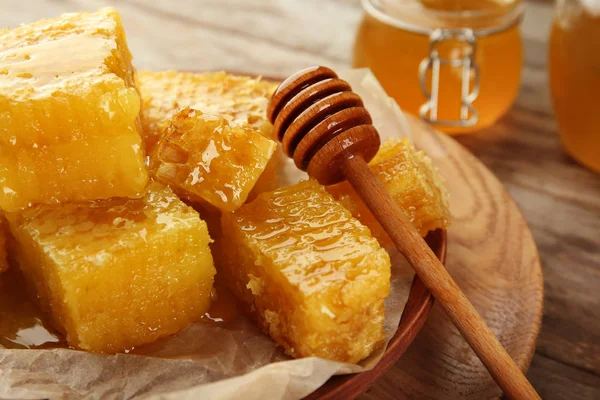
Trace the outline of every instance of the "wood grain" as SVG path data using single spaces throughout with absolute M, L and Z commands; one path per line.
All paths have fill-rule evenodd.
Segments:
M 553 16 L 553 1 L 527 1 L 525 19 L 521 29 L 524 37 L 525 61 L 520 92 L 515 105 L 507 115 L 491 128 L 458 139 L 500 179 L 524 215 L 536 240 L 544 269 L 545 297 L 544 317 L 537 348 L 528 376 L 544 399 L 600 399 L 600 307 L 600 176 L 581 167 L 564 154 L 559 143 L 547 86 L 546 62 L 549 27 Z M 3 0 L 0 26 L 11 26 L 75 10 L 93 9 L 112 4 L 118 8 L 122 16 L 136 66 L 147 69 L 228 69 L 282 76 L 309 65 L 322 64 L 337 68 L 349 65 L 356 27 L 361 17 L 360 0 L 227 0 L 180 0 L 176 3 L 157 0 L 43 0 Z M 469 352 L 468 348 L 440 347 L 435 335 L 445 330 L 445 319 L 434 306 L 433 315 L 418 342 L 433 340 L 424 355 L 415 354 L 416 350 L 409 349 L 407 357 L 394 367 L 365 395 L 365 399 L 395 399 L 406 397 L 409 389 L 415 387 L 412 398 L 436 398 L 438 392 L 424 392 L 416 379 L 419 363 L 432 366 L 432 373 L 448 369 L 456 371 L 458 367 L 446 353 Z M 490 381 L 490 388 L 438 393 L 441 398 L 454 394 L 456 398 L 486 398 L 496 393 Z M 453 261 L 455 249 L 478 260 L 478 254 L 467 249 L 451 235 L 449 268 L 455 269 Z M 458 277 L 450 270 L 461 286 L 467 276 Z M 423 375 L 436 378 L 422 370 Z M 456 373 L 450 378 L 460 380 Z

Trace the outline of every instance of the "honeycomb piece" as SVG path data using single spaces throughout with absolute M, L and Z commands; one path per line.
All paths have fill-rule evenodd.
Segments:
M 429 158 L 422 151 L 416 152 L 408 140 L 390 139 L 383 144 L 375 157 L 370 163 L 370 167 L 383 183 L 385 187 L 419 232 L 424 236 L 429 232 L 438 229 L 444 229 L 449 226 L 450 216 L 447 195 L 442 179 Z M 356 193 L 349 183 L 344 182 L 325 188 L 358 219 L 369 228 L 372 234 L 384 245 L 390 244 L 391 240 L 364 203 Z
M 137 200 L 120 198 L 58 205 L 40 205 L 15 213 L 6 213 L 17 243 L 16 258 L 26 278 L 35 287 L 43 309 L 50 311 L 54 324 L 65 334 L 70 345 L 90 351 L 111 353 L 124 351 L 178 331 L 203 315 L 208 309 L 215 270 L 209 247 L 210 238 L 206 226 L 196 211 L 182 203 L 169 189 L 153 182 L 145 196 Z
M 151 169 L 156 179 L 168 185 L 181 196 L 195 202 L 205 202 L 222 211 L 231 211 L 243 205 L 277 147 L 275 142 L 262 136 L 255 128 L 245 125 L 232 125 L 222 117 L 204 113 L 189 108 L 185 108 L 173 116 L 170 123 L 156 147 L 151 157 Z
M 219 273 L 235 294 L 246 305 L 265 333 L 269 334 L 292 357 L 320 356 L 324 358 L 354 363 L 368 356 L 383 339 L 384 301 L 390 290 L 390 262 L 388 254 L 359 222 L 315 181 L 308 180 L 261 195 L 232 213 L 222 214 L 224 262 Z
M 138 79 L 142 96 L 142 111 L 141 116 L 146 147 L 148 154 L 150 154 L 171 117 L 182 108 L 189 107 L 207 113 L 224 116 L 231 122 L 239 124 L 249 124 L 258 129 L 266 138 L 272 138 L 272 127 L 266 118 L 266 110 L 269 98 L 276 88 L 278 84 L 255 78 L 231 75 L 224 72 L 194 73 L 171 71 L 157 72 L 143 71 L 138 74 Z
M 122 196 L 141 196 L 147 183 L 147 173 L 139 126 L 140 97 L 135 82 L 134 71 L 119 15 L 113 8 L 104 8 L 95 13 L 65 14 L 58 18 L 45 20 L 11 29 L 0 30 L 0 188 L 0 208 L 12 211 L 37 203 L 53 203 Z

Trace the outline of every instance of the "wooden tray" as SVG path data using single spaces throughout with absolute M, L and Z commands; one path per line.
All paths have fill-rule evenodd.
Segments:
M 498 180 L 470 153 L 450 137 L 438 132 L 415 117 L 407 116 L 416 146 L 428 153 L 446 180 L 451 194 L 451 209 L 453 224 L 448 232 L 448 253 L 446 265 L 451 274 L 496 334 L 509 353 L 523 370 L 527 370 L 533 354 L 542 316 L 543 288 L 542 273 L 536 246 L 530 231 L 516 205 Z M 367 393 L 364 398 L 385 398 L 486 399 L 499 397 L 501 392 L 481 363 L 443 312 L 434 305 L 427 321 L 419 334 L 404 354 L 404 345 L 390 346 L 381 362 L 374 370 L 349 377 L 334 377 L 321 388 L 311 395 L 309 399 L 350 399 L 356 397 L 389 369 L 383 379 L 377 384 L 379 395 L 371 397 Z

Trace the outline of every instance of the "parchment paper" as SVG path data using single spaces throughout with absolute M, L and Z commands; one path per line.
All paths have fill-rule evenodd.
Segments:
M 358 365 L 353 365 L 314 358 L 292 360 L 280 351 L 268 336 L 263 335 L 254 325 L 242 316 L 234 321 L 220 326 L 198 322 L 176 335 L 144 348 L 141 354 L 101 355 L 66 349 L 38 350 L 17 350 L 0 348 L 0 399 L 37 399 L 41 398 L 62 399 L 130 399 L 134 398 L 153 399 L 300 399 L 315 390 L 335 374 L 352 373 L 372 368 L 382 356 L 384 346 Z M 395 102 L 387 96 L 373 75 L 367 70 L 348 70 L 340 74 L 363 99 L 383 140 L 389 137 L 409 137 L 407 121 Z M 392 291 L 385 304 L 386 310 L 385 322 L 386 344 L 395 332 L 409 291 L 413 273 L 398 254 L 389 249 L 392 260 Z M 280 168 L 283 183 L 294 183 L 305 176 L 287 159 Z

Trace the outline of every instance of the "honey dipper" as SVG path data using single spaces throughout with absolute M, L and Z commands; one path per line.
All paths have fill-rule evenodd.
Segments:
M 280 85 L 273 95 L 268 106 L 267 115 L 286 154 L 294 160 L 296 166 L 324 185 L 331 185 L 347 179 L 424 283 L 483 363 L 506 395 L 513 399 L 541 399 L 535 390 L 438 259 L 392 198 L 367 164 L 374 157 L 380 146 L 380 138 L 360 97 L 352 91 L 348 83 L 338 78 L 335 72 L 325 67 L 312 67 L 300 71 L 291 76 Z

